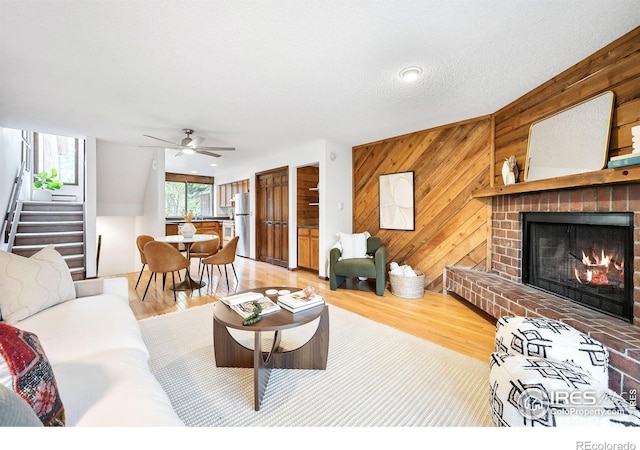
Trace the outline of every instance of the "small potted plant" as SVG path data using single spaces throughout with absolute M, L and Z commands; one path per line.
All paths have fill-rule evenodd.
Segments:
M 52 168 L 50 174 L 46 171 L 34 174 L 34 186 L 36 189 L 33 193 L 33 200 L 46 201 L 51 201 L 53 191 L 58 190 L 63 186 L 63 182 L 57 179 L 58 173 L 56 168 Z

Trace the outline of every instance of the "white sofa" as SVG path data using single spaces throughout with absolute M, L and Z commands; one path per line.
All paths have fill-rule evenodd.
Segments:
M 148 350 L 144 342 L 137 322 L 129 306 L 127 281 L 124 277 L 75 282 L 76 298 L 45 309 L 15 324 L 16 327 L 36 334 L 52 368 L 64 408 L 67 426 L 185 426 L 172 408 L 170 401 L 148 367 Z

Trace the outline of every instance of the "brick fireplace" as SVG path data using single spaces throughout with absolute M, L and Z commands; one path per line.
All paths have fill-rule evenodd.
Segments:
M 542 316 L 562 321 L 603 342 L 610 350 L 610 388 L 624 395 L 633 389 L 640 390 L 640 299 L 640 183 L 629 183 L 504 195 L 492 197 L 491 273 L 454 266 L 446 267 L 444 276 L 445 292 L 458 295 L 496 318 L 506 315 Z M 629 313 L 627 320 L 608 315 L 580 305 L 559 296 L 523 284 L 522 249 L 523 233 L 521 219 L 522 213 L 565 213 L 632 213 L 634 229 L 632 237 L 633 244 L 631 277 L 626 278 L 631 281 Z
M 498 196 L 493 199 L 492 232 L 491 271 L 507 279 L 522 283 L 522 225 L 520 219 L 520 212 L 630 212 L 634 213 L 634 265 L 633 278 L 634 282 L 632 315 L 634 324 L 640 324 L 640 184 L 633 183 L 554 191 Z

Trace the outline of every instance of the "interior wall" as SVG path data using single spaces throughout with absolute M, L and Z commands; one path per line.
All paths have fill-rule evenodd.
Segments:
M 495 113 L 495 147 L 494 186 L 504 185 L 501 175 L 502 163 L 511 155 L 515 155 L 520 168 L 525 168 L 529 129 L 531 124 L 596 95 L 609 90 L 614 91 L 615 101 L 609 148 L 609 156 L 630 153 L 632 148 L 630 128 L 640 122 L 640 27 L 639 27 L 540 86 Z M 520 181 L 525 180 L 521 170 Z
M 487 245 L 489 209 L 486 202 L 471 198 L 471 191 L 489 186 L 492 145 L 492 123 L 490 118 L 486 117 L 413 133 L 353 148 L 353 232 L 367 231 L 380 237 L 387 248 L 387 261 L 410 265 L 416 270 L 424 272 L 426 288 L 435 291 L 442 291 L 442 276 L 444 267 L 449 264 L 484 268 L 487 263 Z M 407 231 L 379 229 L 378 179 L 381 174 L 414 171 L 415 203 L 415 231 Z
M 21 164 L 21 131 L 13 129 L 0 127 L 0 208 L 2 208 L 2 218 L 6 213 L 15 179 Z M 0 250 L 6 250 L 6 245 L 4 239 L 0 239 Z M 30 183 L 24 181 L 23 185 L 27 185 L 27 192 L 29 192 Z M 0 231 L 2 226 L 0 223 Z

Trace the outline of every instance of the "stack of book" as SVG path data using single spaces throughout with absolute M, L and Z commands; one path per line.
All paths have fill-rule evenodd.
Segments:
M 254 311 L 256 301 L 262 308 L 260 316 L 281 310 L 280 306 L 260 293 L 249 292 L 247 293 L 234 295 L 222 298 L 220 300 L 236 312 L 244 319 L 250 316 Z
M 289 294 L 279 296 L 277 302 L 282 308 L 293 313 L 301 311 L 324 304 L 324 298 L 317 294 L 313 294 L 307 298 L 303 290 Z
M 633 165 L 640 164 L 640 153 L 631 153 L 633 154 L 628 154 L 617 156 L 611 157 L 607 165 L 608 168 L 612 168 L 628 166 Z

